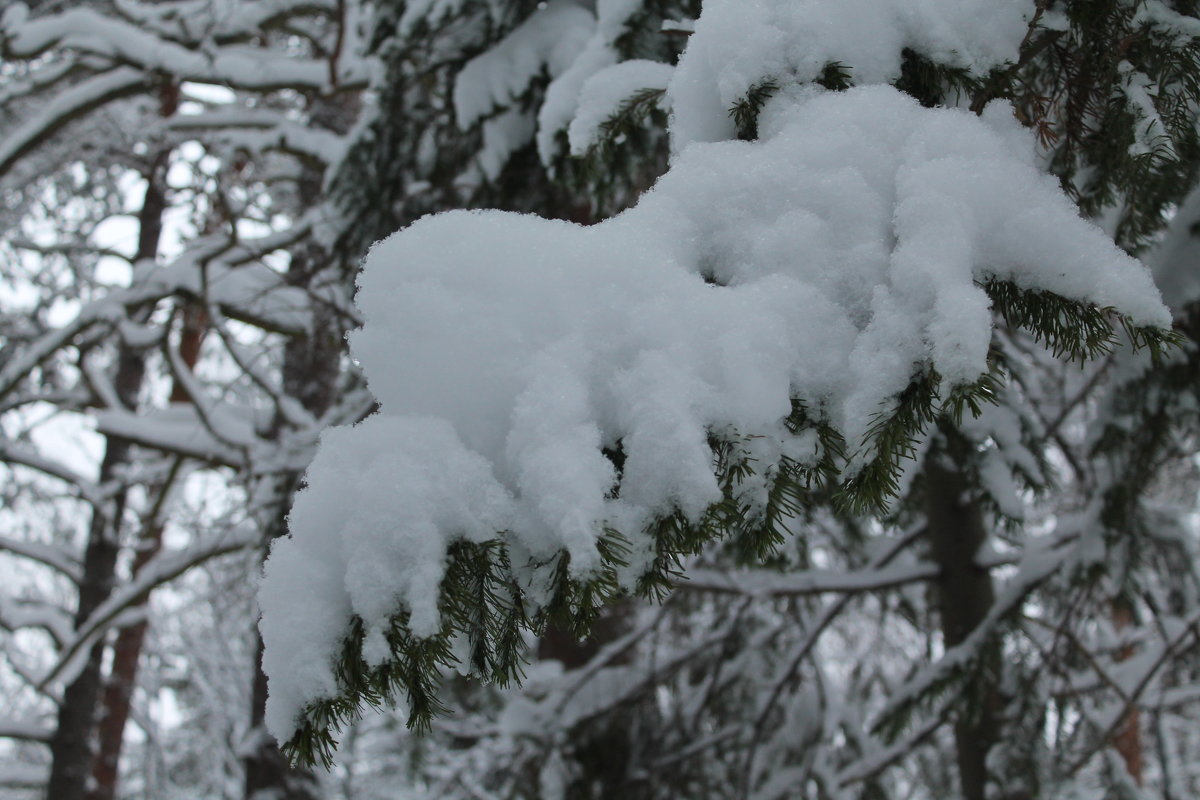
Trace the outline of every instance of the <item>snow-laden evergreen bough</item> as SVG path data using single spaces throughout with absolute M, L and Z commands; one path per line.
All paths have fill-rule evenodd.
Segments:
M 896 491 L 905 458 L 939 414 L 973 414 L 994 396 L 1005 374 L 990 352 L 995 315 L 1026 329 L 1064 357 L 1084 359 L 1106 350 L 1119 323 L 1137 343 L 1157 349 L 1171 320 L 1146 269 L 1086 220 L 1035 160 L 1033 140 L 1002 101 L 979 110 L 923 107 L 895 88 L 906 47 L 943 66 L 981 77 L 1014 63 L 1034 7 L 1028 2 L 726 2 L 708 2 L 662 99 L 673 110 L 671 169 L 634 208 L 594 227 L 499 212 L 455 212 L 426 218 L 374 246 L 364 264 L 357 301 L 366 321 L 350 340 L 381 409 L 358 426 L 327 431 L 290 516 L 291 536 L 274 545 L 261 590 L 272 730 L 297 760 L 329 759 L 335 729 L 366 704 L 406 695 L 414 724 L 436 712 L 438 672 L 451 663 L 502 684 L 519 676 L 522 634 L 552 621 L 582 635 L 604 600 L 621 592 L 661 594 L 678 578 L 684 558 L 717 537 L 734 538 L 742 552 L 767 554 L 785 522 L 819 486 L 856 511 L 884 510 Z M 857 86 L 842 92 L 824 88 L 848 70 Z M 756 141 L 732 141 L 752 121 Z

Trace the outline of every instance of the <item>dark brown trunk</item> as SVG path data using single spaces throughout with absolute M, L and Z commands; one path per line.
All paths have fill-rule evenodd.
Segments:
M 635 704 L 627 708 L 618 708 L 612 713 L 571 731 L 568 740 L 569 755 L 579 771 L 568 787 L 568 796 L 580 800 L 601 800 L 618 797 L 637 800 L 645 796 L 650 783 L 630 781 L 636 757 L 638 722 L 634 717 L 639 707 Z M 621 601 L 607 608 L 595 622 L 587 639 L 579 641 L 570 633 L 554 627 L 548 628 L 539 640 L 538 660 L 558 660 L 567 671 L 585 668 L 599 653 L 603 647 L 618 639 L 627 632 L 630 601 Z M 628 663 L 629 654 L 620 654 L 611 661 L 611 665 Z
M 59 707 L 55 733 L 50 742 L 52 760 L 47 789 L 47 800 L 84 800 L 91 771 L 97 707 L 102 688 L 101 669 L 105 640 L 101 635 L 88 652 L 86 662 L 66 687 Z M 126 504 L 126 493 L 120 490 L 114 497 L 110 508 L 94 508 L 91 518 L 74 621 L 77 630 L 110 594 L 114 586 L 116 561 L 120 550 L 120 527 Z M 139 237 L 135 260 L 156 259 L 166 201 L 163 188 L 168 152 L 157 156 L 151 168 L 139 217 Z M 143 354 L 122 343 L 118 347 L 117 373 L 114 384 L 119 399 L 128 409 L 136 409 L 145 373 Z M 116 480 L 118 468 L 127 461 L 130 445 L 127 440 L 111 436 L 106 438 L 106 448 L 100 471 L 100 483 Z
M 92 765 L 92 781 L 86 795 L 87 800 L 112 800 L 116 797 L 119 775 L 119 763 L 123 742 L 123 735 L 129 716 L 132 694 L 136 684 L 141 651 L 148 626 L 147 622 L 142 621 L 121 629 L 114 644 L 110 675 L 105 685 L 100 717 L 97 725 L 98 751 Z M 161 545 L 162 525 L 152 523 L 141 538 L 134 564 L 134 575 L 159 551 Z M 147 600 L 143 599 L 137 606 L 144 606 Z
M 245 799 L 251 800 L 321 800 L 319 783 L 311 771 L 296 769 L 289 766 L 271 736 L 266 732 L 263 720 L 267 695 L 267 679 L 262 669 L 263 643 L 259 637 L 254 682 L 252 693 L 252 709 L 255 734 L 253 752 L 245 759 Z
M 87 800 L 114 800 L 119 782 L 119 763 L 123 745 L 124 733 L 130 713 L 132 693 L 136 685 L 141 653 L 148 626 L 147 622 L 143 621 L 120 629 L 115 642 L 109 676 L 105 684 L 97 730 L 98 748 L 92 767 L 92 780 L 87 793 Z M 189 305 L 184 311 L 179 347 L 180 358 L 189 370 L 194 370 L 207 327 L 207 321 L 202 308 Z M 144 523 L 143 532 L 138 542 L 132 569 L 135 577 L 161 549 L 163 527 L 157 505 Z M 191 399 L 183 385 L 177 380 L 172 387 L 170 403 L 190 403 Z M 148 597 L 144 597 L 135 606 L 141 608 L 147 604 Z M 160 495 L 170 491 L 170 485 L 159 488 Z
M 1143 782 L 1143 772 L 1144 756 L 1140 732 L 1140 713 L 1136 705 L 1131 705 L 1125 714 L 1113 738 L 1114 747 L 1123 759 L 1128 773 L 1135 783 L 1140 787 Z M 1118 631 L 1125 631 L 1136 623 L 1133 607 L 1126 599 L 1119 598 L 1113 602 L 1113 620 Z M 1117 656 L 1118 661 L 1125 661 L 1132 657 L 1135 651 L 1132 646 L 1125 646 Z
M 989 570 L 978 565 L 976 556 L 988 538 L 983 509 L 971 495 L 971 487 L 964 474 L 963 466 L 969 456 L 970 445 L 952 430 L 940 435 L 927 457 L 925 470 L 927 526 L 932 558 L 940 567 L 937 590 L 943 637 L 947 651 L 963 642 L 985 618 L 995 599 L 993 583 Z M 999 697 L 997 693 L 1000 665 L 998 648 L 991 643 L 984 645 L 983 654 L 962 698 L 954 727 L 957 762 L 963 796 L 968 800 L 986 800 L 987 755 L 997 739 L 999 722 Z
M 314 303 L 310 336 L 292 338 L 285 344 L 282 378 L 284 393 L 298 400 L 305 409 L 318 418 L 328 411 L 335 399 L 344 339 L 344 329 L 329 307 Z M 319 800 L 320 785 L 311 771 L 291 768 L 265 727 L 265 711 L 267 696 L 267 678 L 262 669 L 263 642 L 258 635 L 251 712 L 251 746 L 245 760 L 245 800 L 264 798 L 272 800 Z M 287 275 L 290 284 L 303 288 L 310 286 L 330 259 L 317 245 L 309 243 L 293 252 Z M 286 533 L 286 515 L 301 475 L 291 474 L 282 478 L 281 495 L 283 499 L 273 529 L 263 532 L 266 542 Z M 302 196 L 320 197 L 321 175 L 308 168 L 301 183 Z M 322 108 L 314 110 L 314 119 L 320 119 Z M 284 420 L 276 420 L 276 429 L 282 428 Z
M 598 654 L 602 647 L 620 638 L 628 629 L 628 616 L 631 601 L 625 600 L 616 602 L 604 610 L 593 624 L 588 639 L 579 640 L 574 635 L 555 626 L 548 626 L 538 641 L 538 660 L 558 660 L 567 671 L 584 667 Z M 613 659 L 612 664 L 627 663 L 628 655 Z
M 102 636 L 93 645 L 82 668 L 66 688 L 59 707 L 56 729 L 50 744 L 52 763 L 47 788 L 47 800 L 83 800 L 90 770 L 96 707 L 101 688 L 101 665 L 105 644 Z M 93 514 L 84 561 L 75 621 L 76 628 L 80 627 L 112 591 L 119 548 L 117 523 L 124 511 L 125 499 L 123 491 L 114 500 L 111 518 L 98 508 Z M 140 386 L 143 366 L 139 356 L 122 351 L 117 384 L 119 391 Z M 109 438 L 101 470 L 101 481 L 111 480 L 116 467 L 124 462 L 128 447 L 126 442 Z
M 178 351 L 182 362 L 190 371 L 194 371 L 208 327 L 208 318 L 203 308 L 195 304 L 188 304 L 183 308 L 182 321 Z M 192 400 L 183 384 L 179 381 L 174 381 L 169 399 L 172 404 L 190 404 Z

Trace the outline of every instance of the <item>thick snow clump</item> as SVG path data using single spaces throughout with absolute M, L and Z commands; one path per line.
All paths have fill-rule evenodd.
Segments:
M 707 0 L 667 94 L 673 113 L 671 131 L 674 150 L 679 151 L 691 142 L 727 140 L 737 135 L 728 109 L 744 99 L 752 88 L 767 81 L 782 87 L 807 84 L 819 78 L 827 65 L 837 64 L 847 69 L 855 85 L 888 84 L 900 78 L 902 54 L 908 48 L 935 62 L 984 74 L 991 68 L 1015 60 L 1034 8 L 1032 0 Z
M 576 574 L 585 575 L 599 563 L 595 541 L 606 523 L 634 540 L 633 579 L 652 547 L 638 532 L 652 517 L 677 509 L 695 519 L 719 496 L 706 437 L 712 432 L 748 437 L 762 472 L 782 456 L 813 458 L 813 438 L 791 436 L 782 423 L 795 396 L 822 410 L 852 445 L 920 365 L 932 366 L 951 383 L 973 381 L 985 371 L 993 317 L 980 282 L 993 277 L 1118 309 L 1142 325 L 1170 324 L 1147 270 L 1079 215 L 1054 181 L 1035 167 L 1032 142 L 1000 104 L 978 117 L 964 111 L 927 109 L 890 87 L 780 98 L 763 112 L 760 142 L 692 143 L 677 156 L 669 173 L 630 211 L 592 227 L 499 212 L 453 212 L 426 218 L 377 244 L 366 259 L 357 298 L 366 322 L 350 341 L 382 408 L 359 426 L 327 432 L 290 518 L 291 536 L 274 545 L 261 592 L 266 669 L 271 679 L 270 730 L 287 740 L 304 704 L 336 692 L 330 665 L 352 614 L 365 620 L 370 659 L 387 657 L 381 633 L 396 610 L 408 609 L 418 636 L 438 629 L 437 592 L 448 545 L 458 537 L 479 541 L 504 530 L 515 568 L 566 549 Z M 617 472 L 601 450 L 621 442 L 626 458 L 617 493 Z

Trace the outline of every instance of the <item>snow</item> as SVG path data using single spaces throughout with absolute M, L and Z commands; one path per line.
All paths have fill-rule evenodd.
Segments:
M 708 440 L 710 434 L 748 442 L 763 473 L 786 452 L 813 452 L 811 436 L 797 443 L 782 424 L 795 396 L 822 412 L 855 449 L 873 419 L 921 368 L 933 367 L 951 384 L 971 382 L 986 371 L 993 316 L 980 282 L 995 278 L 1120 310 L 1139 324 L 1170 324 L 1147 270 L 1081 217 L 1054 180 L 1037 171 L 1031 143 L 1002 105 L 979 118 L 965 111 L 924 108 L 892 87 L 872 86 L 843 92 L 784 93 L 765 113 L 758 142 L 693 143 L 679 152 L 668 174 L 630 211 L 592 227 L 510 213 L 456 211 L 426 218 L 375 245 L 365 261 L 357 301 L 365 321 L 350 344 L 382 409 L 359 426 L 327 432 L 291 516 L 291 537 L 274 544 L 261 591 L 272 733 L 287 740 L 305 703 L 334 693 L 331 663 L 352 613 L 365 620 L 371 659 L 385 658 L 382 634 L 396 611 L 407 610 L 417 636 L 438 630 L 437 593 L 447 548 L 457 539 L 504 538 L 518 579 L 533 599 L 546 589 L 534 563 L 566 549 L 574 575 L 585 578 L 597 564 L 596 539 L 608 524 L 631 538 L 635 559 L 626 577 L 636 577 L 652 544 L 642 530 L 653 517 L 678 510 L 695 521 L 719 495 Z M 621 479 L 601 450 L 621 442 L 626 458 Z
M 1027 514 L 1026 497 L 1016 476 L 1037 480 L 1042 479 L 1044 470 L 1023 439 L 1022 428 L 1031 428 L 1036 435 L 1043 435 L 1042 428 L 1029 418 L 1022 419 L 1013 405 L 1002 398 L 1000 403 L 984 407 L 979 417 L 964 419 L 961 429 L 974 443 L 979 458 L 978 477 L 981 487 L 996 504 L 998 510 L 1010 519 L 1023 520 Z
M 360 426 L 327 430 L 306 479 L 322 490 L 301 492 L 289 517 L 292 538 L 277 541 L 271 552 L 259 597 L 262 613 L 271 622 L 262 626 L 265 645 L 264 668 L 273 678 L 267 724 L 280 740 L 290 731 L 296 711 L 309 699 L 329 695 L 335 690 L 328 660 L 353 612 L 368 621 L 368 650 L 376 650 L 390 618 L 401 601 L 411 610 L 410 625 L 415 634 L 428 635 L 439 629 L 436 603 L 447 531 L 480 542 L 508 526 L 513 514 L 513 500 L 497 485 L 484 458 L 465 449 L 447 421 L 420 417 L 402 418 L 377 416 Z
M 30 57 L 53 47 L 69 48 L 150 71 L 176 75 L 185 80 L 258 90 L 285 88 L 327 89 L 329 82 L 329 65 L 322 60 L 300 58 L 249 46 L 225 45 L 215 52 L 202 52 L 87 8 L 75 8 L 64 12 L 36 17 L 17 27 L 9 28 L 13 20 L 2 18 L 8 51 L 16 57 Z M 352 64 L 341 79 L 344 84 L 366 81 L 361 64 Z
M 1180 311 L 1200 297 L 1200 271 L 1195 267 L 1200 259 L 1200 238 L 1193 233 L 1193 225 L 1200 220 L 1200 190 L 1193 190 L 1183 202 L 1172 219 L 1163 237 L 1147 255 L 1146 259 L 1151 268 L 1168 304 L 1176 311 Z
M 258 153 L 274 149 L 313 158 L 326 165 L 337 163 L 345 154 L 346 142 L 345 138 L 326 130 L 290 121 L 282 121 L 266 130 L 222 130 L 214 139 L 227 147 L 239 148 Z M 187 128 L 190 121 L 187 116 L 169 121 L 170 127 Z M 218 120 L 210 124 L 222 125 L 226 128 L 236 127 L 229 123 L 223 123 Z
M 937 62 L 982 73 L 1017 58 L 1017 50 L 1035 10 L 1032 0 L 848 0 L 707 0 L 670 87 L 673 147 L 677 153 L 692 142 L 726 140 L 736 134 L 728 111 L 754 87 L 770 79 L 778 85 L 805 84 L 818 78 L 826 65 L 835 61 L 851 68 L 851 78 L 856 85 L 889 83 L 899 77 L 903 50 L 908 47 Z
M 4 172 L 27 150 L 42 141 L 81 112 L 114 98 L 135 93 L 143 88 L 146 81 L 144 73 L 129 67 L 116 67 L 79 83 L 58 94 L 35 115 L 12 130 L 6 132 L 0 140 L 0 173 Z
M 1139 117 L 1139 122 L 1134 126 L 1135 140 L 1130 149 L 1130 154 L 1135 156 L 1158 152 L 1164 157 L 1173 159 L 1178 157 L 1175 151 L 1165 125 L 1159 114 L 1152 95 L 1155 90 L 1156 83 L 1146 74 L 1138 71 L 1127 61 L 1122 61 L 1117 65 L 1124 84 L 1123 90 Z
M 456 118 L 461 129 L 465 130 L 498 108 L 505 108 L 526 92 L 532 80 L 545 69 L 551 77 L 559 75 L 569 66 L 592 32 L 595 21 L 590 13 L 570 0 L 552 0 L 516 28 L 497 45 L 468 63 L 458 75 L 454 89 L 453 100 Z
M 1146 2 L 1138 4 L 1135 15 L 1135 23 L 1149 23 L 1162 30 L 1174 36 L 1181 38 L 1200 38 L 1200 20 L 1179 13 L 1160 0 L 1148 0 Z
M 4 717 L 0 717 L 0 738 L 11 738 L 34 741 L 41 741 L 48 742 L 53 734 L 53 730 L 41 723 L 28 720 Z
M 189 403 L 134 414 L 121 407 L 99 410 L 93 413 L 98 431 L 103 434 L 119 436 L 144 445 L 166 451 L 185 454 L 203 461 L 233 465 L 244 464 L 257 441 L 252 409 L 223 404 L 200 411 L 197 406 Z
M 793 572 L 782 572 L 766 569 L 744 569 L 725 571 L 700 567 L 691 567 L 681 585 L 685 589 L 741 594 L 758 598 L 828 593 L 868 591 L 934 579 L 939 573 L 939 567 L 931 563 L 901 563 L 853 572 L 830 570 L 812 570 Z
M 467 0 L 415 0 L 407 3 L 398 25 L 399 31 L 403 36 L 410 36 L 417 25 L 423 23 L 430 26 L 435 26 L 444 20 L 457 14 Z
M 479 165 L 485 176 L 490 180 L 498 178 L 511 155 L 531 140 L 535 131 L 535 121 L 530 113 L 517 109 L 510 109 L 483 121 L 482 129 L 483 145 L 478 155 Z
M 617 63 L 618 57 L 614 43 L 641 4 L 640 0 L 599 0 L 596 4 L 596 20 L 592 34 L 569 66 L 548 85 L 545 96 L 538 113 L 538 128 L 536 139 L 539 156 L 544 164 L 551 165 L 557 152 L 556 136 L 571 124 L 580 103 L 580 93 L 585 83 L 598 72 Z
M 78 584 L 81 577 L 80 559 L 66 547 L 6 536 L 0 536 L 0 552 L 5 552 L 20 556 L 50 567 Z
M 40 789 L 46 785 L 50 768 L 44 764 L 26 762 L 22 763 L 7 763 L 0 767 L 0 786 L 16 789 L 27 787 L 33 789 Z
M 647 60 L 635 59 L 611 66 L 595 74 L 584 83 L 580 92 L 578 107 L 567 131 L 571 155 L 582 155 L 595 143 L 603 123 L 620 111 L 623 104 L 636 94 L 645 90 L 665 90 L 674 71 L 672 66 Z

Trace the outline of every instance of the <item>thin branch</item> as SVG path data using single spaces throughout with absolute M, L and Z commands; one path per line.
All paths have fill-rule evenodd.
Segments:
M 766 726 L 767 721 L 782 694 L 784 688 L 794 677 L 801 664 L 810 654 L 825 630 L 842 612 L 857 593 L 849 592 L 829 603 L 804 640 L 793 652 L 786 667 L 776 679 L 755 720 L 752 736 L 742 771 L 742 793 L 748 796 L 753 778 L 753 768 Z M 914 526 L 895 541 L 882 553 L 871 561 L 870 569 L 876 571 L 885 567 L 909 546 L 920 538 L 925 532 L 924 526 Z
M 134 67 L 139 74 L 170 74 L 182 81 L 192 81 L 255 91 L 287 89 L 326 91 L 330 88 L 326 63 L 321 60 L 294 57 L 258 48 L 249 53 L 245 46 L 219 47 L 211 49 L 193 48 L 120 20 L 86 8 L 75 8 L 64 12 L 31 19 L 7 37 L 4 57 L 32 59 L 57 47 L 103 57 Z M 364 65 L 355 64 L 342 88 L 360 88 L 366 85 L 367 75 Z
M 73 86 L 57 95 L 32 118 L 0 140 L 0 175 L 4 175 L 22 157 L 68 124 L 103 106 L 121 98 L 143 93 L 151 80 L 144 72 L 127 67 L 118 67 Z
M 49 603 L 32 600 L 11 600 L 0 595 L 0 629 L 14 632 L 18 630 L 35 628 L 45 631 L 54 641 L 56 646 L 61 646 L 71 636 L 71 617 L 64 609 Z
M 115 249 L 95 246 L 85 242 L 67 243 L 56 243 L 48 245 L 42 245 L 26 240 L 15 240 L 10 243 L 15 248 L 44 255 L 67 255 L 80 254 L 119 259 L 129 264 L 133 264 L 133 258 Z
M 278 383 L 274 383 L 265 375 L 257 367 L 229 331 L 223 320 L 219 309 L 214 305 L 209 305 L 207 313 L 210 323 L 228 352 L 243 374 L 247 376 L 271 398 L 279 415 L 297 429 L 317 429 L 320 423 L 294 398 L 283 393 Z
M 95 506 L 101 506 L 105 501 L 105 495 L 97 484 L 67 465 L 42 455 L 34 450 L 22 446 L 16 442 L 0 439 L 0 463 L 22 466 L 58 480 L 66 484 L 77 497 Z
M 31 560 L 53 569 L 77 584 L 81 579 L 82 569 L 78 559 L 55 546 L 37 542 L 23 541 L 6 537 L 0 535 L 0 550 Z
M 260 545 L 261 538 L 257 531 L 251 530 L 231 538 L 181 550 L 164 550 L 148 562 L 131 581 L 110 595 L 75 632 L 74 638 L 57 656 L 55 663 L 38 683 L 39 690 L 46 687 L 63 673 L 75 656 L 87 649 L 95 639 L 115 624 L 122 613 L 142 602 L 149 592 L 197 566 L 215 558 Z
M 850 784 L 870 779 L 912 753 L 914 748 L 934 733 L 947 722 L 954 707 L 954 703 L 946 703 L 939 712 L 931 717 L 923 724 L 914 729 L 907 737 L 870 756 L 865 757 L 839 772 L 837 776 L 837 784 L 839 788 L 844 788 Z
M 846 572 L 831 570 L 812 570 L 789 573 L 760 569 L 730 571 L 692 567 L 676 585 L 676 590 L 745 595 L 762 599 L 807 596 L 831 593 L 856 594 L 891 589 L 936 578 L 939 572 L 939 567 L 931 562 L 885 568 Z
M 1121 709 L 1104 728 L 1099 736 L 1094 739 L 1092 745 L 1068 767 L 1065 774 L 1074 777 L 1098 752 L 1109 744 L 1117 730 L 1126 722 L 1127 716 L 1149 684 L 1156 673 L 1169 661 L 1188 638 L 1200 636 L 1200 611 L 1196 611 L 1181 626 L 1180 633 L 1171 641 L 1164 646 L 1162 651 L 1150 666 L 1141 676 L 1132 690 L 1123 695 L 1126 699 Z

